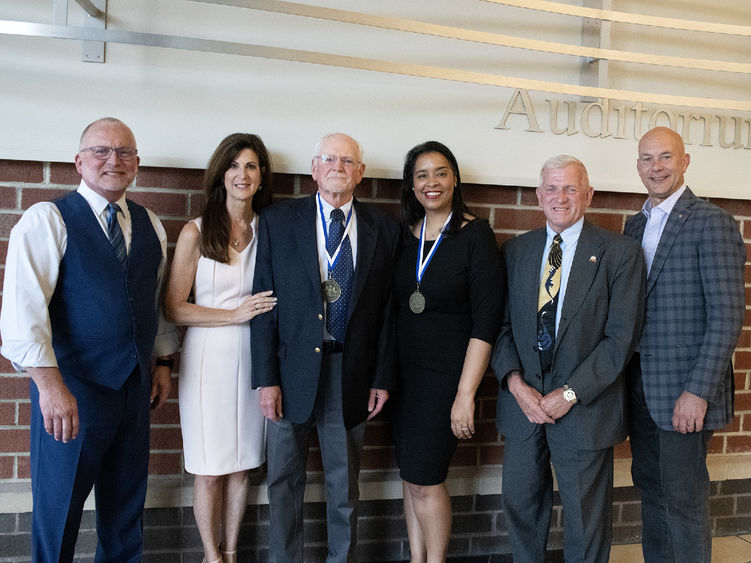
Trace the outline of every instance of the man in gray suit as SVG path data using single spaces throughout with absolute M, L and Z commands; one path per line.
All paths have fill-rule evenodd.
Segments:
M 745 309 L 744 282 L 745 247 L 734 218 L 718 207 L 695 196 L 683 181 L 690 159 L 680 135 L 661 126 L 646 133 L 639 142 L 637 169 L 649 195 L 641 211 L 627 220 L 625 234 L 641 241 L 647 265 L 646 317 L 638 350 L 628 366 L 632 477 L 642 499 L 643 547 L 645 562 L 709 562 L 711 558 L 711 536 L 708 505 L 709 478 L 706 466 L 707 449 L 714 430 L 724 427 L 733 417 L 734 380 L 731 359 L 743 321 Z
M 586 169 L 578 159 L 564 155 L 549 159 L 543 166 L 536 197 L 547 218 L 546 226 L 508 241 L 503 246 L 509 293 L 503 325 L 493 354 L 492 365 L 500 384 L 496 425 L 505 438 L 503 469 L 503 508 L 515 562 L 544 562 L 552 508 L 553 488 L 550 461 L 554 466 L 564 513 L 564 548 L 566 561 L 608 562 L 611 539 L 613 464 L 613 446 L 626 438 L 624 366 L 632 353 L 641 327 L 644 295 L 644 267 L 638 244 L 626 237 L 592 225 L 582 218 L 594 195 Z

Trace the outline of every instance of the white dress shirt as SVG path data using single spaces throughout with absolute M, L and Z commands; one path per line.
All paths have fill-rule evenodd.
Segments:
M 324 234 L 321 213 L 321 206 L 326 223 L 326 233 L 329 232 L 331 221 L 330 214 L 334 207 L 323 198 L 318 195 L 316 197 L 316 233 L 318 254 L 319 270 L 322 283 L 329 278 L 326 242 L 326 238 Z M 348 234 L 352 251 L 353 268 L 356 269 L 357 248 L 357 215 L 353 207 L 353 198 L 350 201 L 340 207 L 344 214 L 345 218 L 345 229 L 347 216 L 352 209 Z M 328 332 L 324 325 L 324 340 L 336 340 Z M 324 300 L 324 307 L 327 305 Z
M 561 247 L 562 255 L 561 280 L 557 303 L 555 329 L 557 333 L 566 291 L 568 279 L 579 238 L 582 230 L 584 218 L 582 217 L 575 223 L 564 231 L 560 233 L 562 240 Z M 547 238 L 540 270 L 540 280 L 542 280 L 550 249 L 554 238 L 557 233 L 546 223 Z
M 665 227 L 667 220 L 675 204 L 686 189 L 685 183 L 683 186 L 663 201 L 657 206 L 653 206 L 651 199 L 648 198 L 643 205 L 642 212 L 645 216 L 647 221 L 641 242 L 646 265 L 646 274 L 649 275 L 656 250 Z
M 11 232 L 6 260 L 2 310 L 0 312 L 0 332 L 2 336 L 2 355 L 12 361 L 17 370 L 23 367 L 58 367 L 53 348 L 48 306 L 57 283 L 60 264 L 67 247 L 67 236 L 65 224 L 56 205 L 50 201 L 34 204 L 26 211 Z M 146 210 L 161 246 L 162 254 L 155 297 L 159 313 L 159 324 L 153 352 L 154 357 L 166 356 L 175 353 L 179 348 L 177 336 L 173 326 L 164 320 L 159 305 L 159 297 L 165 269 L 167 237 L 162 224 L 154 213 Z M 103 230 L 107 235 L 107 200 L 92 190 L 82 180 L 77 191 L 87 201 Z M 132 230 L 130 213 L 124 195 L 117 201 L 123 212 L 117 214 L 128 251 L 130 246 Z M 86 288 L 81 288 L 82 299 L 85 299 Z

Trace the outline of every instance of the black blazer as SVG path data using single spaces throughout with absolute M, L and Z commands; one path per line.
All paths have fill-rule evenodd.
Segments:
M 325 317 L 317 250 L 316 223 L 317 203 L 314 195 L 277 204 L 263 211 L 259 219 L 257 257 L 253 292 L 273 290 L 279 301 L 271 312 L 257 316 L 251 321 L 252 387 L 280 385 L 282 392 L 282 407 L 285 418 L 295 423 L 302 423 L 310 417 L 317 393 L 322 359 L 322 346 Z M 354 207 L 357 219 L 357 258 L 343 354 L 342 377 L 343 415 L 346 428 L 352 428 L 366 419 L 370 388 L 389 389 L 393 387 L 396 371 L 396 356 L 391 295 L 392 263 L 398 228 L 396 221 L 374 206 L 354 200 Z

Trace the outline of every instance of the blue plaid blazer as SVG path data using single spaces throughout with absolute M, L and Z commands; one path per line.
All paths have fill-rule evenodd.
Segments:
M 734 387 L 732 356 L 743 322 L 745 310 L 744 271 L 746 255 L 744 242 L 733 217 L 715 205 L 697 197 L 687 188 L 676 203 L 669 216 L 657 248 L 652 267 L 647 279 L 646 314 L 640 341 L 640 358 L 646 399 L 649 411 L 656 424 L 664 430 L 673 430 L 672 418 L 675 401 L 685 389 L 709 401 L 704 429 L 720 429 L 732 420 Z M 641 241 L 647 218 L 640 212 L 627 220 L 623 233 Z

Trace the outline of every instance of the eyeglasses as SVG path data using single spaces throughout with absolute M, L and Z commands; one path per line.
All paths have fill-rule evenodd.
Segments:
M 138 152 L 137 149 L 128 147 L 119 147 L 117 148 L 105 146 L 93 146 L 91 147 L 83 148 L 78 152 L 90 151 L 95 159 L 104 160 L 108 160 L 113 151 L 117 154 L 118 158 L 124 161 L 129 161 L 136 157 Z
M 317 155 L 313 158 L 321 160 L 320 161 L 327 165 L 333 165 L 340 161 L 344 167 L 352 167 L 360 163 L 359 161 L 351 157 L 339 157 L 335 155 L 323 154 L 321 155 Z

